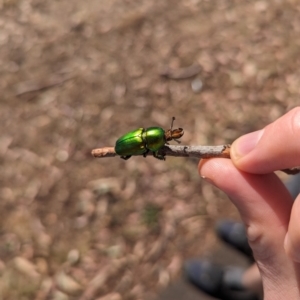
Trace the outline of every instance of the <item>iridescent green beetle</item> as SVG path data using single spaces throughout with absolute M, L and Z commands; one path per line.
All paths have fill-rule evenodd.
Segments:
M 145 158 L 149 151 L 153 151 L 153 156 L 158 159 L 163 160 L 165 159 L 164 155 L 158 154 L 158 150 L 168 143 L 168 141 L 174 140 L 179 143 L 178 139 L 182 137 L 184 133 L 183 128 L 172 129 L 175 118 L 173 116 L 170 129 L 165 131 L 159 127 L 139 128 L 135 130 L 131 131 L 127 133 L 121 137 L 116 141 L 115 150 L 116 153 L 122 157 L 120 158 L 127 160 L 133 155 L 143 155 Z

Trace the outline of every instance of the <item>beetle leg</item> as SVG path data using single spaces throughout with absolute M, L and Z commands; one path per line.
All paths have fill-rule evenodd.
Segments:
M 149 154 L 149 149 L 148 149 L 143 153 L 143 157 L 145 157 L 146 159 L 148 152 Z
M 122 159 L 127 160 L 132 156 L 130 155 L 126 156 L 120 156 Z
M 157 151 L 155 152 L 153 152 L 153 156 L 158 159 L 161 160 L 165 160 L 165 156 L 160 154 L 159 155 Z

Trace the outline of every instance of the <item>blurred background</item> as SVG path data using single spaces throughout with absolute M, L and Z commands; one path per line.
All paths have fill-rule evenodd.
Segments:
M 224 194 L 202 181 L 197 172 L 198 159 L 168 157 L 165 162 L 152 158 L 134 157 L 127 161 L 117 158 L 95 159 L 89 154 L 94 147 L 114 146 L 116 140 L 126 132 L 139 127 L 159 126 L 168 129 L 173 115 L 176 119 L 174 127 L 184 127 L 185 134 L 181 139 L 185 145 L 217 145 L 229 143 L 245 133 L 259 129 L 279 117 L 299 103 L 300 55 L 300 6 L 297 0 L 283 1 L 178 0 L 151 1 L 115 0 L 106 1 L 90 0 L 55 1 L 35 0 L 0 0 L 0 120 L 1 124 L 0 145 L 0 299 L 32 299 L 79 300 L 100 299 L 110 300 L 154 299 L 175 280 L 179 278 L 183 261 L 189 257 L 206 255 L 217 247 L 213 229 L 216 221 L 223 217 L 237 219 L 237 212 Z

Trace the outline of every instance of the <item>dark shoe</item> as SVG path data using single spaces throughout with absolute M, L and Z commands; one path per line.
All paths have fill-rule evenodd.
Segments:
M 299 174 L 292 176 L 285 182 L 285 185 L 288 190 L 293 198 L 294 200 L 297 197 L 300 192 L 300 172 Z
M 244 269 L 236 267 L 223 267 L 204 260 L 192 260 L 185 263 L 184 268 L 184 275 L 187 281 L 191 283 L 199 289 L 209 295 L 216 298 L 226 300 L 257 300 L 259 299 L 256 295 L 249 291 L 244 288 L 241 281 Z
M 216 232 L 219 238 L 221 239 L 232 247 L 236 249 L 245 255 L 249 258 L 253 260 L 252 251 L 249 245 L 247 237 L 246 232 L 245 226 L 241 223 L 233 221 L 225 220 L 223 220 L 218 223 L 216 227 Z

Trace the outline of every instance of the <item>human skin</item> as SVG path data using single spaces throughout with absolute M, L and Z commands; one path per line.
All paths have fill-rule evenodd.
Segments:
M 284 185 L 273 171 L 300 166 L 300 107 L 297 107 L 261 130 L 242 136 L 233 143 L 231 149 L 231 160 L 218 158 L 201 160 L 199 164 L 199 172 L 202 177 L 225 192 L 237 208 L 247 229 L 247 235 L 254 257 L 259 268 L 263 284 L 264 296 L 265 300 L 300 299 L 300 196 L 294 201 Z

